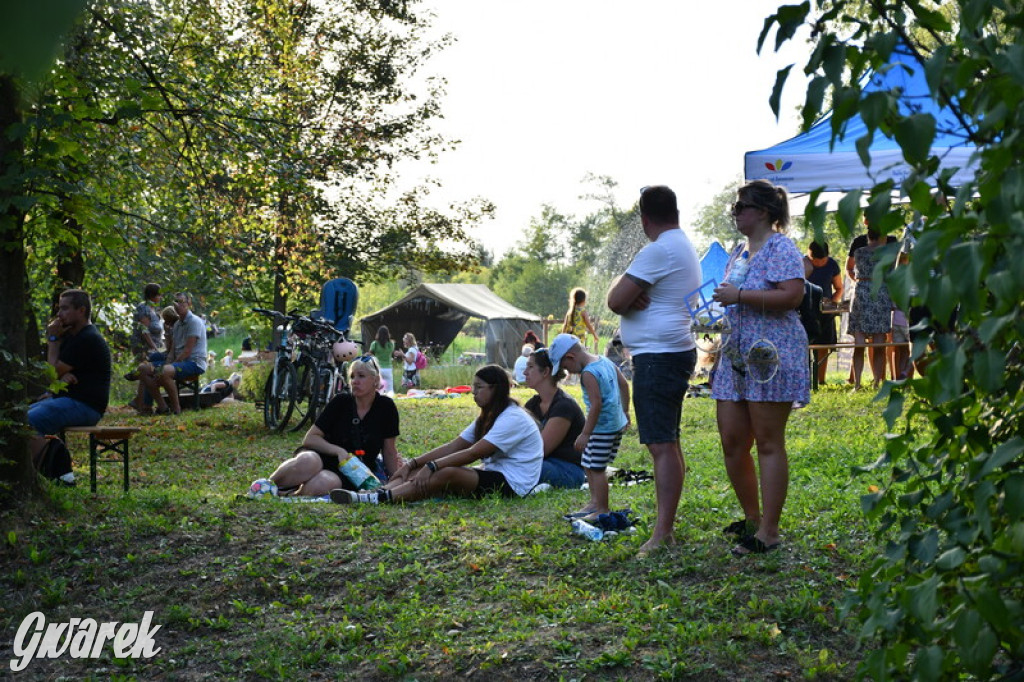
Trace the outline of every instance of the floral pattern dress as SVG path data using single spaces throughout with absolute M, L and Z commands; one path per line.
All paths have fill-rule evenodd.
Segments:
M 731 324 L 731 334 L 719 356 L 712 378 L 712 398 L 719 400 L 764 402 L 794 402 L 806 405 L 810 400 L 810 385 L 808 339 L 796 310 L 762 310 L 755 305 L 744 303 L 727 307 L 727 316 Z M 795 279 L 804 280 L 803 258 L 792 240 L 776 232 L 749 261 L 749 269 L 742 287 L 744 291 L 771 290 L 777 282 Z M 762 340 L 771 341 L 778 353 L 778 368 L 768 381 L 745 370 L 743 359 L 750 358 L 751 346 L 761 345 Z M 745 247 L 741 245 L 733 252 L 727 265 L 727 276 Z M 738 363 L 731 362 L 730 357 L 739 359 Z
M 854 297 L 849 315 L 847 331 L 851 333 L 858 332 L 869 335 L 886 334 L 891 331 L 891 317 L 893 305 L 887 288 L 884 282 L 876 292 L 872 279 L 874 268 L 877 261 L 875 248 L 865 245 L 854 252 L 856 282 Z

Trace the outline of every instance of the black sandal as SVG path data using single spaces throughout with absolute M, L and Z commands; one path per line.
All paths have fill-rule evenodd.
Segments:
M 754 535 L 748 535 L 740 540 L 737 546 L 730 550 L 734 556 L 740 557 L 752 554 L 765 554 L 777 550 L 781 547 L 781 541 L 768 545 Z
M 742 538 L 752 534 L 755 529 L 756 531 L 756 524 L 749 522 L 745 519 L 741 519 L 726 526 L 722 531 L 723 533 L 736 536 L 738 538 Z

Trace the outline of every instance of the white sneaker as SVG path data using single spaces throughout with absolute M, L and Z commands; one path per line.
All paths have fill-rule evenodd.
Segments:
M 330 498 L 333 503 L 340 504 L 349 504 L 358 502 L 356 493 L 343 489 L 334 489 L 330 491 Z
M 340 488 L 331 490 L 330 495 L 331 501 L 337 504 L 344 504 L 367 503 L 377 504 L 380 500 L 377 492 L 367 492 L 359 493 Z
M 60 476 L 59 476 L 58 480 L 63 484 L 68 486 L 72 486 L 76 485 L 75 476 L 73 472 L 69 472 Z

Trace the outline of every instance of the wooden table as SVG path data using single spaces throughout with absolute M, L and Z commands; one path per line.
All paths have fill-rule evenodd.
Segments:
M 837 350 L 846 349 L 854 349 L 859 347 L 868 348 L 892 348 L 908 345 L 904 343 L 885 342 L 883 343 L 870 343 L 858 344 L 854 342 L 840 342 L 833 344 L 809 344 L 809 362 L 811 377 L 811 386 L 812 390 L 818 389 L 817 368 L 817 362 L 814 350 L 825 350 L 829 351 L 825 358 L 824 362 L 827 362 L 828 355 Z

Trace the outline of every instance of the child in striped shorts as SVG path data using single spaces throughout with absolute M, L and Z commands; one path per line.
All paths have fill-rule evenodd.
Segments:
M 587 414 L 584 429 L 574 444 L 577 451 L 583 451 L 582 462 L 590 492 L 590 502 L 572 517 L 588 517 L 610 512 L 607 468 L 614 460 L 620 446 L 622 434 L 629 424 L 629 390 L 627 382 L 617 367 L 608 358 L 590 353 L 582 346 L 578 338 L 569 334 L 559 334 L 550 345 L 549 356 L 553 366 L 552 375 L 556 374 L 561 366 L 571 373 L 580 374 Z

